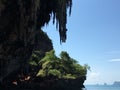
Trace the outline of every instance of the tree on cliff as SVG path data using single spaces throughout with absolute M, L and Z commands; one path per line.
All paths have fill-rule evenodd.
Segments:
M 45 57 L 42 59 L 41 59 L 39 63 L 40 63 L 39 65 L 43 68 L 41 69 L 40 69 L 37 75 L 37 76 L 44 77 L 49 77 L 53 76 L 53 77 L 69 79 L 70 77 L 70 79 L 85 78 L 87 73 L 87 70 L 91 68 L 86 64 L 83 66 L 78 63 L 75 59 L 71 58 L 67 52 L 63 51 L 61 52 L 60 57 L 60 58 L 55 55 L 55 51 L 53 50 L 52 50 L 48 52 L 47 51 Z

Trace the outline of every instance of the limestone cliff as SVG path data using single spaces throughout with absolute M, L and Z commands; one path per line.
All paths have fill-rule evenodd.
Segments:
M 70 8 L 70 12 L 71 12 L 72 0 L 0 0 L 0 81 L 2 81 L 5 77 L 9 76 L 10 73 L 14 72 L 19 69 L 22 65 L 26 63 L 35 47 L 37 43 L 35 42 L 36 38 L 35 38 L 38 33 L 38 30 L 40 30 L 42 26 L 43 26 L 48 23 L 51 18 L 52 14 L 53 16 L 53 24 L 55 19 L 58 26 L 60 37 L 60 41 L 65 42 L 66 38 L 66 34 L 67 12 L 67 8 Z

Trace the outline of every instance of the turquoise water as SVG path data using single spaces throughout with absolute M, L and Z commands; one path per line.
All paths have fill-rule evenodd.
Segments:
M 120 90 L 120 86 L 108 85 L 85 85 L 86 89 L 87 90 Z

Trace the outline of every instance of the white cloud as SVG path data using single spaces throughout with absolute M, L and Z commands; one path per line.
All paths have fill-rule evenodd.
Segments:
M 85 81 L 86 86 L 88 84 L 94 84 L 102 82 L 100 81 L 101 79 L 100 80 L 101 76 L 100 72 L 96 72 L 92 71 L 88 73 L 87 78 Z
M 110 62 L 120 62 L 120 59 L 112 59 L 110 60 L 108 61 Z
M 88 78 L 93 79 L 97 78 L 101 75 L 100 74 L 99 72 L 91 72 L 88 76 Z

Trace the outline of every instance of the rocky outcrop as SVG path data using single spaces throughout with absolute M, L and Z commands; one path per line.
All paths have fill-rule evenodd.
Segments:
M 35 16 L 31 13 L 33 13 L 32 9 L 29 14 L 30 14 L 29 16 L 27 15 L 24 9 L 23 2 L 21 0 L 12 0 L 10 1 L 0 0 L 1 3 L 2 1 L 1 5 L 3 5 L 0 12 L 0 65 L 0 80 L 4 79 L 6 77 L 11 73 L 14 72 L 19 69 L 22 65 L 26 63 L 31 54 L 34 47 L 34 39 L 35 33 L 34 28 L 35 30 L 35 24 L 32 24 L 32 22 L 35 22 Z M 17 2 L 19 1 L 19 3 Z
M 57 79 L 50 78 L 52 79 L 44 78 L 36 78 L 32 81 L 18 82 L 14 82 L 14 84 L 12 84 L 0 87 L 4 90 L 27 90 L 25 89 L 30 90 L 39 90 L 37 89 L 44 90 L 84 90 L 81 88 L 85 88 L 83 84 L 85 79 L 85 77 L 80 77 L 82 78 L 72 79 L 61 79 L 55 78 Z
M 66 90 L 81 90 L 79 89 L 84 88 L 83 82 L 84 84 L 85 77 L 80 77 L 82 78 L 70 79 L 62 79 L 64 78 L 58 79 L 59 78 L 55 79 L 51 78 L 52 79 L 46 79 L 45 81 L 45 78 L 42 82 L 42 80 L 40 81 L 38 77 L 38 83 L 39 81 L 38 87 L 44 88 L 44 89 L 48 90 L 49 89 L 53 90 L 56 89 L 61 90 L 59 89 Z
M 60 36 L 62 41 L 65 41 L 66 37 L 66 17 L 67 14 L 61 10 L 61 8 L 66 11 L 66 7 L 67 9 L 70 5 L 71 8 L 71 0 L 66 0 L 62 2 L 59 2 L 55 0 L 13 0 L 0 0 L 0 81 L 1 81 L 11 73 L 17 70 L 21 67 L 24 66 L 31 55 L 32 52 L 37 43 L 36 42 L 35 40 L 38 33 L 37 29 L 38 30 L 40 30 L 42 26 L 43 26 L 48 23 L 50 19 L 52 14 L 54 13 L 54 17 L 56 17 L 56 20 L 60 29 L 59 28 Z M 62 7 L 63 5 L 64 7 L 64 8 Z M 64 20 L 65 22 L 63 22 Z M 67 7 L 66 6 L 67 4 Z M 62 15 L 59 15 L 60 14 Z
M 45 53 L 51 50 L 53 50 L 53 44 L 51 40 L 52 39 L 49 39 L 48 35 L 44 32 L 41 30 L 37 30 L 36 33 L 35 38 L 35 42 L 33 51 L 39 51 L 41 53 L 41 57 L 44 57 Z

